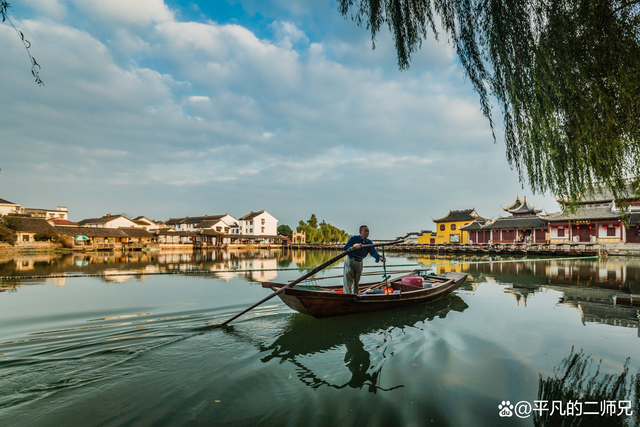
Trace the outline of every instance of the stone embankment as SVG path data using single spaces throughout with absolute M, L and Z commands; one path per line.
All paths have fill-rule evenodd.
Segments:
M 495 244 L 491 246 L 485 244 L 469 245 L 471 244 L 454 245 L 450 244 L 436 245 L 405 244 L 401 245 L 386 246 L 384 251 L 391 252 L 422 253 L 437 254 L 460 254 L 495 255 L 499 254 L 522 255 L 563 256 L 629 256 L 640 257 L 640 244 L 615 244 L 593 243 L 574 243 L 554 244 Z M 289 247 L 293 249 L 326 250 L 343 250 L 344 244 L 294 244 Z

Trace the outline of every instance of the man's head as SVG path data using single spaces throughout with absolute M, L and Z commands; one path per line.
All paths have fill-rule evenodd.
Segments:
M 368 238 L 369 234 L 369 229 L 367 225 L 361 225 L 359 229 L 359 233 L 362 238 L 364 239 Z

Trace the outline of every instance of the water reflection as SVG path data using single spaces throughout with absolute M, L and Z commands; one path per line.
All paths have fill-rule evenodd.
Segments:
M 538 401 L 548 402 L 549 411 L 533 411 L 533 419 L 535 427 L 566 426 L 624 426 L 639 425 L 640 417 L 640 374 L 629 375 L 629 358 L 625 361 L 620 374 L 600 374 L 600 362 L 593 372 L 594 361 L 591 357 L 584 354 L 582 350 L 576 353 L 572 347 L 570 355 L 563 359 L 559 366 L 555 368 L 554 375 L 544 378 L 540 375 L 538 391 Z
M 54 279 L 43 276 L 57 276 L 56 286 L 64 285 L 64 276 L 83 275 L 91 275 L 110 276 L 102 278 L 105 282 L 124 282 L 134 279 L 144 280 L 150 274 L 175 274 L 195 272 L 210 272 L 213 277 L 228 281 L 237 276 L 250 281 L 269 281 L 277 276 L 276 269 L 289 266 L 297 257 L 288 250 L 258 250 L 195 251 L 181 252 L 160 251 L 138 252 L 98 252 L 86 253 L 4 254 L 0 255 L 0 276 L 5 277 L 0 283 L 0 290 L 18 289 L 21 283 L 15 279 L 12 283 L 8 277 L 27 277 L 48 280 Z M 310 262 L 315 262 L 313 256 Z
M 245 332 L 240 332 L 230 327 L 227 332 L 238 336 L 241 340 L 252 342 L 262 353 L 268 353 L 260 360 L 265 363 L 275 360 L 291 363 L 297 367 L 297 376 L 306 386 L 315 389 L 325 386 L 337 389 L 347 388 L 364 389 L 374 394 L 380 391 L 388 391 L 403 387 L 402 383 L 387 387 L 381 387 L 381 374 L 386 361 L 394 356 L 393 347 L 394 333 L 405 328 L 415 328 L 422 329 L 423 323 L 437 318 L 445 318 L 450 311 L 463 312 L 468 306 L 463 299 L 454 294 L 426 305 L 400 310 L 323 319 L 319 320 L 299 314 L 295 314 L 288 317 L 280 335 L 272 343 L 266 343 Z M 350 379 L 340 382 L 326 379 L 325 369 L 321 369 L 319 374 L 311 367 L 314 357 L 329 352 L 341 351 L 345 350 L 344 363 Z M 365 345 L 371 335 L 376 335 L 374 341 L 378 344 L 372 347 Z

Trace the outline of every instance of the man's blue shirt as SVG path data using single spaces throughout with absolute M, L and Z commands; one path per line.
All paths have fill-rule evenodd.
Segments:
M 360 260 L 365 258 L 369 254 L 376 259 L 377 263 L 381 257 L 373 246 L 370 248 L 359 248 L 349 254 L 349 256 Z M 361 243 L 362 245 L 373 244 L 373 242 L 369 239 L 364 239 L 359 235 L 355 235 L 350 238 L 344 248 L 344 250 L 348 250 L 356 244 Z

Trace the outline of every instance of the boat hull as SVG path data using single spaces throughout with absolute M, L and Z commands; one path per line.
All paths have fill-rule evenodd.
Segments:
M 468 275 L 459 273 L 448 273 L 446 277 L 433 277 L 434 285 L 428 288 L 419 288 L 403 286 L 400 282 L 401 278 L 390 282 L 393 287 L 405 289 L 399 293 L 387 294 L 362 294 L 358 295 L 337 293 L 333 290 L 339 287 L 327 287 L 328 291 L 312 291 L 303 289 L 287 288 L 278 295 L 285 304 L 298 312 L 318 318 L 338 316 L 376 311 L 397 309 L 430 302 L 442 298 L 460 287 Z M 275 292 L 285 285 L 266 282 L 262 286 L 271 288 Z

